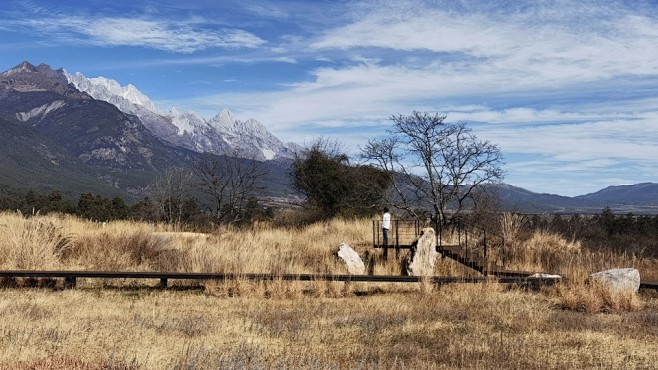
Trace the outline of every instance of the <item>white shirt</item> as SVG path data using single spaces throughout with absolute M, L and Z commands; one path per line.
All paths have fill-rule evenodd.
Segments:
M 382 227 L 382 228 L 386 229 L 390 229 L 390 225 L 391 217 L 390 213 L 387 212 L 383 214 Z

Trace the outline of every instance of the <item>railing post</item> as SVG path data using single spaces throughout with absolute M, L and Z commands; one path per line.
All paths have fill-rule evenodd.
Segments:
M 436 244 L 435 248 L 438 249 L 442 246 L 442 225 L 437 221 L 434 226 L 435 226 L 436 236 Z
M 395 226 L 396 242 L 395 247 L 396 259 L 400 258 L 399 257 L 399 220 L 395 220 Z
M 464 235 L 465 243 L 466 253 L 465 253 L 467 260 L 469 257 L 469 252 L 468 235 L 468 229 L 464 228 Z M 461 228 L 461 225 L 460 226 Z
M 159 285 L 160 289 L 167 289 L 167 282 L 168 284 L 167 278 L 161 278 L 160 281 Z
M 464 256 L 468 257 L 467 256 L 468 252 L 466 247 L 463 243 L 463 234 L 462 236 L 463 229 L 459 223 L 457 223 L 456 226 L 457 233 L 458 235 L 458 243 L 460 250 L 462 250 L 464 252 Z
M 484 262 L 485 268 L 484 275 L 487 276 L 488 276 L 489 270 L 488 251 L 487 238 L 486 230 L 484 230 Z
M 373 220 L 372 223 L 372 227 L 373 247 L 379 244 L 378 239 L 375 235 L 376 229 L 376 225 L 377 221 L 375 220 Z
M 383 252 L 384 258 L 386 261 L 388 258 L 388 242 L 385 246 L 382 242 L 382 246 L 384 249 L 384 254 Z M 378 229 L 378 233 L 381 228 L 380 226 Z M 389 236 L 390 238 L 390 235 Z

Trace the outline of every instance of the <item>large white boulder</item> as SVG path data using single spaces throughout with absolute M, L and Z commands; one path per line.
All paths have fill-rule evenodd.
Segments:
M 436 235 L 434 229 L 430 228 L 426 228 L 421 231 L 421 234 L 417 241 L 412 244 L 412 248 L 403 265 L 403 269 L 402 274 L 410 276 L 432 276 L 434 273 L 434 269 L 438 254 L 436 251 Z
M 345 243 L 341 243 L 337 253 L 338 257 L 344 261 L 348 271 L 352 275 L 362 275 L 365 273 L 366 269 L 365 265 L 360 257 L 357 252 L 352 249 L 349 245 Z
M 638 292 L 640 285 L 640 274 L 638 270 L 634 268 L 624 268 L 620 269 L 612 269 L 591 274 L 589 277 L 590 280 L 597 281 L 610 287 L 613 291 L 620 292 L 628 291 L 633 292 Z

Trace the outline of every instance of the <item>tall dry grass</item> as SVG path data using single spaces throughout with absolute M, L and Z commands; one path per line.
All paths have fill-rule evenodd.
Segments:
M 62 257 L 71 242 L 64 229 L 52 220 L 41 217 L 24 218 L 19 214 L 0 214 L 0 266 L 7 269 L 28 269 L 55 268 L 60 266 Z
M 622 254 L 604 250 L 594 251 L 583 248 L 578 240 L 567 240 L 558 234 L 542 230 L 535 230 L 530 233 L 524 230 L 527 221 L 523 215 L 505 214 L 501 216 L 501 231 L 506 242 L 502 249 L 497 251 L 507 263 L 507 268 L 525 271 L 546 272 L 563 276 L 565 281 L 552 290 L 554 296 L 558 297 L 560 307 L 570 310 L 576 310 L 590 313 L 628 311 L 635 311 L 642 308 L 644 302 L 633 292 L 615 291 L 604 285 L 588 281 L 588 276 L 594 272 L 615 268 L 637 268 L 645 279 L 656 276 L 656 263 L 648 259 L 638 258 L 634 255 Z
M 517 242 L 522 231 L 528 223 L 527 217 L 524 215 L 508 212 L 504 212 L 500 217 L 500 232 L 504 239 L 513 243 Z
M 505 265 L 508 269 L 535 272 L 543 272 L 565 276 L 571 281 L 582 283 L 591 273 L 614 268 L 638 268 L 642 274 L 648 277 L 656 275 L 656 265 L 652 259 L 639 257 L 631 254 L 619 253 L 609 250 L 592 250 L 583 248 L 579 240 L 568 240 L 555 233 L 540 229 L 529 233 L 518 231 L 510 234 L 516 236 L 511 239 L 506 239 L 506 243 L 498 253 L 504 256 Z
M 202 289 L 181 286 L 167 291 L 149 289 L 143 285 L 129 289 L 94 289 L 93 283 L 81 283 L 77 290 L 23 289 L 0 288 L 0 369 L 221 369 L 268 368 L 307 369 L 458 368 L 555 369 L 578 368 L 652 368 L 658 361 L 654 343 L 658 340 L 658 294 L 644 292 L 640 295 L 616 294 L 602 287 L 583 283 L 588 273 L 612 267 L 638 267 L 643 275 L 658 270 L 658 264 L 631 256 L 585 250 L 579 244 L 546 232 L 523 233 L 513 228 L 519 221 L 508 220 L 512 226 L 506 233 L 516 249 L 512 263 L 520 269 L 563 273 L 569 278 L 564 283 L 535 292 L 493 283 L 435 286 L 428 284 L 377 284 L 329 282 L 249 281 L 242 279 L 220 282 L 204 282 Z M 278 228 L 264 223 L 249 229 L 223 229 L 218 234 L 182 233 L 163 225 L 127 222 L 95 223 L 64 215 L 25 217 L 3 212 L 0 216 L 0 268 L 142 270 L 250 273 L 347 273 L 334 255 L 339 244 L 346 241 L 373 264 L 374 274 L 400 274 L 400 264 L 393 251 L 386 260 L 369 246 L 372 233 L 370 220 L 335 220 L 317 223 L 304 228 Z M 438 260 L 435 274 L 456 276 L 477 274 L 449 259 Z
M 560 284 L 555 287 L 555 292 L 563 309 L 580 311 L 589 313 L 612 312 L 635 311 L 639 310 L 643 307 L 644 303 L 635 292 L 629 291 L 615 291 L 608 286 L 598 282 L 594 281 L 586 284 L 575 283 L 569 284 Z
M 371 248 L 371 220 L 337 219 L 313 224 L 303 228 L 289 227 L 275 227 L 270 224 L 261 223 L 252 228 L 223 228 L 221 232 L 209 234 L 173 231 L 169 225 L 123 221 L 107 223 L 97 223 L 65 215 L 37 216 L 26 218 L 16 213 L 0 213 L 0 269 L 71 269 L 137 271 L 166 271 L 244 273 L 347 273 L 335 255 L 337 248 L 344 241 L 356 250 L 370 267 L 371 272 L 378 275 L 400 275 L 400 262 L 407 252 L 402 250 L 397 258 L 392 250 L 387 261 L 382 258 L 382 252 Z M 530 233 L 524 231 L 525 219 L 522 215 L 506 214 L 501 217 L 501 229 L 506 241 L 504 246 L 489 252 L 505 262 L 505 268 L 537 272 L 545 272 L 563 275 L 574 281 L 582 281 L 593 272 L 616 267 L 637 267 L 644 276 L 658 276 L 657 263 L 635 256 L 583 249 L 577 240 L 567 240 L 554 233 L 540 230 Z M 474 276 L 478 273 L 449 259 L 441 259 L 436 263 L 435 275 Z
M 157 271 L 218 272 L 239 273 L 344 273 L 342 266 L 337 262 L 333 253 L 343 241 L 361 247 L 361 252 L 365 253 L 367 249 L 362 245 L 370 243 L 369 224 L 352 220 L 335 220 L 317 223 L 303 229 L 295 228 L 277 228 L 267 225 L 246 229 L 223 228 L 221 232 L 208 234 L 172 231 L 167 225 L 139 223 L 123 221 L 107 223 L 96 223 L 64 215 L 37 216 L 26 218 L 14 213 L 1 213 L 0 218 L 0 269 L 65 269 Z

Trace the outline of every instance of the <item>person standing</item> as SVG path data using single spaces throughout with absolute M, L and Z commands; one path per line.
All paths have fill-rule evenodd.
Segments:
M 382 223 L 383 243 L 384 245 L 388 245 L 388 233 L 390 228 L 391 220 L 391 216 L 388 208 L 386 206 L 384 209 L 384 213 L 382 219 Z

